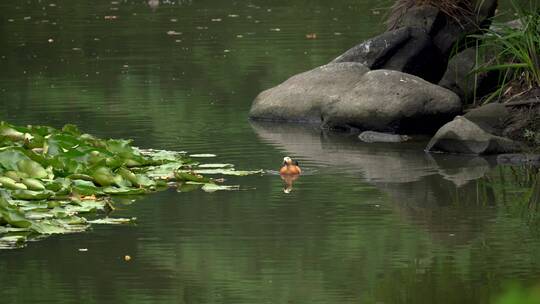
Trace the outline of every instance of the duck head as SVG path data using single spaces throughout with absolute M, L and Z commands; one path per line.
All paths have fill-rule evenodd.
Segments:
M 283 165 L 292 165 L 293 163 L 292 159 L 290 157 L 286 156 L 287 157 L 284 157 L 283 161 Z

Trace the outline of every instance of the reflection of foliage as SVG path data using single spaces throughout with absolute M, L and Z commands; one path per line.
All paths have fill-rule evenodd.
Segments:
M 497 304 L 540 304 L 540 286 L 536 286 L 531 288 L 525 288 L 515 285 L 513 285 L 504 292 L 494 303 Z
M 498 174 L 490 177 L 489 181 L 496 193 L 498 204 L 505 207 L 507 211 L 513 214 L 518 215 L 524 219 L 533 227 L 540 227 L 540 212 L 539 208 L 540 200 L 540 174 L 537 168 L 533 167 L 528 167 L 518 170 L 514 167 L 508 167 L 502 166 L 498 168 Z

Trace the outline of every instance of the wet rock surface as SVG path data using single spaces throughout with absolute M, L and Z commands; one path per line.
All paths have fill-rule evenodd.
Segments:
M 359 134 L 358 138 L 362 141 L 368 143 L 382 142 L 391 143 L 398 143 L 406 141 L 410 139 L 410 137 L 406 135 L 403 135 L 386 133 L 370 131 L 365 131 L 360 134 Z
M 440 128 L 428 144 L 425 150 L 430 151 L 455 153 L 470 154 L 487 154 L 510 153 L 521 151 L 522 147 L 519 143 L 503 137 L 494 135 L 483 129 L 479 125 L 464 117 L 458 116 L 452 121 Z
M 331 128 L 368 130 L 384 132 L 423 133 L 428 133 L 432 132 L 461 111 L 461 104 L 459 98 L 453 92 L 425 81 L 419 77 L 395 71 L 385 70 L 375 70 L 365 74 L 353 89 L 347 92 L 339 99 L 323 108 L 322 114 L 324 119 L 324 126 Z
M 499 80 L 499 71 L 484 72 L 475 74 L 473 72 L 477 66 L 485 64 L 488 60 L 492 58 L 491 54 L 477 54 L 476 48 L 468 48 L 453 56 L 450 60 L 446 71 L 439 83 L 439 85 L 449 89 L 456 93 L 461 99 L 464 104 L 470 103 L 474 102 L 475 98 L 480 98 L 492 92 L 496 87 Z
M 425 81 L 419 77 L 395 71 L 387 70 L 368 71 L 361 63 L 333 63 L 292 77 L 281 85 L 261 93 L 253 103 L 250 113 L 251 119 L 260 120 L 306 122 L 320 123 L 327 128 L 369 130 L 386 132 L 413 131 L 421 133 L 431 133 L 462 110 L 459 98 L 453 92 Z M 339 78 L 334 75 L 335 71 L 339 71 Z
M 407 27 L 387 32 L 368 40 L 352 48 L 331 62 L 356 62 L 361 63 L 373 70 L 380 69 L 386 69 L 398 71 L 415 75 L 432 82 L 437 82 L 443 75 L 446 63 L 442 58 L 440 51 L 433 43 L 430 37 L 424 30 L 414 27 Z
M 259 94 L 253 103 L 249 114 L 250 118 L 262 120 L 306 122 L 319 123 L 322 121 L 321 114 L 321 108 L 326 105 L 336 101 L 346 92 L 350 90 L 362 79 L 363 75 L 370 70 L 360 63 L 345 62 L 347 63 L 333 63 L 293 76 L 281 84 L 273 88 L 267 90 Z

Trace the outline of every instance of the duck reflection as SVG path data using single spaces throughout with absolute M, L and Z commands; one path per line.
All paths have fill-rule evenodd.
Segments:
M 281 175 L 281 179 L 283 180 L 284 184 L 283 192 L 287 194 L 291 193 L 293 190 L 293 185 L 295 181 L 299 178 L 299 175 Z

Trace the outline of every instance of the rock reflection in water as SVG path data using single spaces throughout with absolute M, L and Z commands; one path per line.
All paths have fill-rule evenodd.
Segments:
M 289 154 L 298 156 L 318 165 L 359 177 L 363 180 L 375 186 L 390 197 L 393 203 L 392 208 L 409 221 L 425 227 L 434 239 L 461 244 L 469 242 L 495 212 L 495 208 L 489 208 L 495 201 L 493 189 L 481 179 L 496 165 L 492 159 L 475 156 L 440 154 L 430 154 L 423 151 L 426 143 L 422 141 L 386 144 L 364 144 L 354 135 L 339 133 L 328 133 L 317 128 L 303 125 L 252 122 L 252 127 L 261 139 L 284 150 Z
M 362 143 L 355 136 L 341 133 L 329 133 L 312 126 L 289 124 L 278 124 L 259 122 L 252 122 L 252 127 L 261 139 L 273 145 L 278 146 L 292 154 L 301 156 L 323 166 L 331 167 L 347 173 L 361 173 L 366 181 L 375 184 L 394 183 L 398 184 L 403 183 L 416 182 L 427 176 L 438 175 L 452 182 L 459 187 L 472 180 L 480 178 L 493 167 L 494 163 L 489 159 L 481 157 L 443 154 L 431 154 L 424 152 L 425 142 L 419 141 L 400 143 Z
M 160 1 L 158 0 L 148 0 L 148 2 L 147 2 L 149 7 L 154 11 L 159 7 L 160 3 Z

